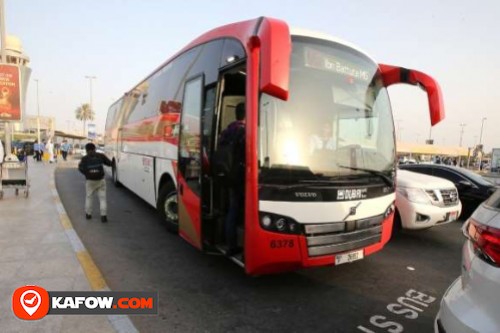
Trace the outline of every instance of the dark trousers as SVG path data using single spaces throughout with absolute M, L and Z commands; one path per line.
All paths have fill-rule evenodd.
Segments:
M 244 217 L 244 195 L 243 188 L 230 188 L 229 208 L 225 222 L 225 233 L 226 241 L 227 245 L 230 250 L 235 250 L 237 247 L 237 231 L 238 221 Z
M 61 151 L 62 156 L 64 161 L 66 161 L 68 152 L 66 151 Z

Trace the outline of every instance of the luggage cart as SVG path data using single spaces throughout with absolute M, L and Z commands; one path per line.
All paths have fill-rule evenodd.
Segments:
M 28 199 L 29 193 L 28 166 L 27 159 L 26 157 L 23 161 L 19 161 L 16 156 L 10 155 L 4 161 L 0 166 L 0 200 L 3 199 L 4 193 L 4 188 L 10 188 L 15 190 L 15 195 L 18 196 L 20 190 L 24 190 L 24 197 Z

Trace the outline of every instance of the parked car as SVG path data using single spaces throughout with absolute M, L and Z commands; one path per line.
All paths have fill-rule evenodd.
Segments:
M 85 149 L 85 144 L 81 144 L 83 145 L 78 145 L 80 146 L 75 145 L 74 152 L 76 154 L 82 156 L 80 157 L 86 156 L 87 153 Z M 96 152 L 104 154 L 104 145 L 96 145 Z
M 492 193 L 494 193 L 497 188 L 495 185 L 489 182 L 479 175 L 469 170 L 453 166 L 438 164 L 419 164 L 417 165 L 401 165 L 400 168 L 402 169 L 439 177 L 452 181 L 457 189 L 462 205 L 462 217 L 466 218 L 470 216 L 475 209 L 484 201 L 490 197 Z
M 441 224 L 455 221 L 461 213 L 462 206 L 459 199 L 458 192 L 453 183 L 447 180 L 404 170 L 399 170 L 397 174 L 396 203 L 396 207 L 395 228 L 401 227 L 405 229 L 423 229 L 431 227 L 437 224 Z
M 418 162 L 414 159 L 400 159 L 398 163 L 399 165 L 412 164 L 418 164 Z
M 476 332 L 500 332 L 500 207 L 500 190 L 497 190 L 490 198 L 481 205 L 477 209 L 464 225 L 463 229 L 466 239 L 462 253 L 462 274 L 449 288 L 444 295 L 434 324 L 436 333 L 449 332 L 455 333 Z

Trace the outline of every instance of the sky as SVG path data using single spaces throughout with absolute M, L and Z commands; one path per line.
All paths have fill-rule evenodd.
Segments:
M 33 79 L 39 79 L 40 115 L 55 116 L 57 130 L 81 130 L 83 124 L 75 119 L 75 109 L 90 99 L 89 80 L 84 76 L 95 76 L 92 86 L 93 103 L 98 131 L 103 129 L 108 107 L 158 66 L 196 37 L 213 28 L 230 23 L 263 16 L 268 16 L 284 20 L 291 26 L 324 32 L 357 45 L 380 63 L 396 65 L 425 72 L 435 78 L 441 86 L 444 98 L 446 118 L 432 129 L 432 136 L 436 144 L 459 146 L 460 133 L 463 123 L 463 147 L 479 143 L 482 121 L 485 117 L 482 140 L 487 151 L 500 146 L 500 109 L 498 101 L 500 76 L 500 1 L 431 0 L 409 1 L 387 0 L 283 1 L 261 0 L 164 1 L 158 0 L 5 0 L 7 33 L 21 38 L 25 53 L 30 57 L 32 72 L 27 99 L 26 109 L 28 114 L 36 114 L 36 86 Z M 389 88 L 398 138 L 402 141 L 423 143 L 429 136 L 430 124 L 426 94 L 415 86 L 399 85 Z

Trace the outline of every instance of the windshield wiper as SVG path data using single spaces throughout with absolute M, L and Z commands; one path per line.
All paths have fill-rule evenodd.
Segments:
M 372 175 L 375 175 L 381 178 L 388 186 L 393 187 L 394 185 L 393 179 L 389 177 L 383 172 L 376 170 L 369 169 L 365 168 L 361 168 L 353 167 L 342 165 L 337 165 L 338 167 L 352 170 L 357 171 L 362 171 L 368 173 Z
M 330 186 L 341 185 L 347 183 L 352 183 L 350 182 L 352 181 L 348 180 L 336 179 L 338 180 L 298 180 L 297 182 L 300 184 L 308 186 L 326 186 L 326 187 Z

